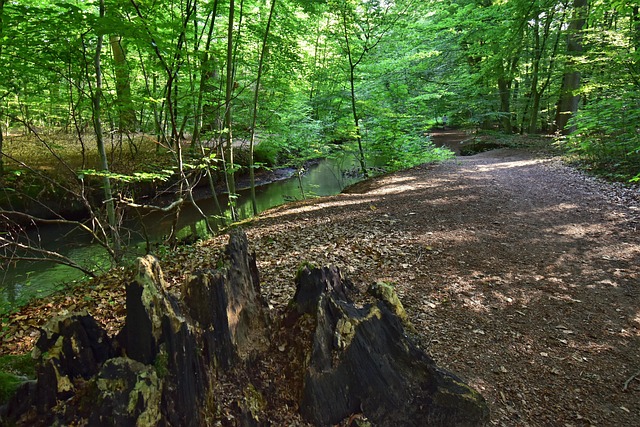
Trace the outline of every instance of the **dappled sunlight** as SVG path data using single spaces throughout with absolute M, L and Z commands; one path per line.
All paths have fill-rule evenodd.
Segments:
M 415 190 L 420 187 L 418 181 L 413 177 L 392 176 L 390 177 L 386 177 L 380 181 L 381 186 L 373 189 L 368 192 L 368 194 L 384 195 L 387 194 L 396 194 Z
M 597 235 L 600 231 L 600 225 L 596 223 L 595 224 L 575 223 L 570 224 L 561 224 L 551 227 L 547 228 L 545 231 L 561 235 L 569 236 L 575 238 L 583 238 L 592 236 Z M 570 207 L 559 207 L 552 210 L 558 212 L 563 209 L 573 209 Z
M 632 323 L 635 329 L 635 334 L 636 336 L 640 336 L 640 310 L 638 310 L 635 314 L 635 315 L 632 319 Z
M 490 164 L 476 166 L 479 172 L 484 172 L 493 171 L 499 169 L 507 169 L 523 167 L 537 165 L 546 161 L 542 159 L 529 159 L 527 160 L 517 160 L 500 162 L 500 161 L 490 163 Z
M 406 185 L 384 186 L 370 192 L 370 194 L 382 195 L 389 194 L 397 194 L 405 192 L 417 190 L 415 186 L 404 184 Z
M 268 210 L 260 214 L 259 218 L 277 218 L 285 216 L 308 213 L 336 207 L 360 205 L 360 204 L 375 203 L 376 198 L 359 198 L 350 200 L 345 197 L 338 197 L 337 199 L 329 201 L 325 201 L 317 203 L 305 204 L 298 206 L 295 204 L 286 205 L 286 206 Z

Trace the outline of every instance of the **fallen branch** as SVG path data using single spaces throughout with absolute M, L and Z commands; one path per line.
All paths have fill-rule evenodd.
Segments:
M 640 375 L 640 370 L 636 372 L 626 380 L 623 387 L 623 391 L 626 391 L 631 381 Z
M 184 203 L 184 199 L 180 197 L 175 201 L 169 205 L 165 207 L 155 206 L 157 205 L 142 204 L 134 203 L 133 201 L 123 200 L 118 200 L 118 204 L 119 203 L 131 208 L 142 209 L 147 209 L 164 212 L 169 212 L 173 210 Z

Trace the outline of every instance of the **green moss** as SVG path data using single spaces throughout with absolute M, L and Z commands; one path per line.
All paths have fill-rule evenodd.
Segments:
M 249 384 L 244 391 L 244 395 L 246 407 L 249 411 L 254 419 L 254 420 L 259 421 L 259 414 L 263 411 L 266 406 L 266 402 L 263 395 L 257 390 L 253 384 Z
M 408 316 L 402 305 L 393 285 L 385 282 L 378 282 L 372 285 L 371 285 L 368 291 L 373 296 L 383 301 L 387 306 L 391 310 L 398 316 L 405 325 L 408 323 Z
M 24 355 L 8 355 L 0 356 L 0 371 L 26 377 L 30 379 L 35 379 L 36 372 L 35 368 L 36 362 L 29 353 Z
M 25 379 L 9 373 L 0 372 L 0 405 L 5 404 L 15 393 L 20 385 L 25 382 Z
M 8 355 L 0 356 L 0 405 L 4 404 L 13 396 L 20 385 L 29 380 L 34 380 L 36 375 L 35 368 L 36 361 L 28 354 L 24 355 Z
M 299 280 L 299 279 L 301 275 L 305 270 L 306 269 L 310 271 L 316 268 L 316 266 L 310 262 L 306 261 L 303 261 L 299 266 L 296 272 L 296 281 Z
M 154 366 L 156 374 L 158 378 L 162 379 L 166 377 L 169 373 L 168 366 L 168 354 L 165 352 L 161 352 L 157 354 L 154 362 Z

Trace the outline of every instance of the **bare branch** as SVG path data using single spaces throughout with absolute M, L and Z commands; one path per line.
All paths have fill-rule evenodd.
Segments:
M 22 244 L 22 243 L 9 240 L 1 236 L 0 237 L 0 243 L 1 247 L 10 246 L 25 250 L 26 251 L 42 255 L 42 257 L 28 256 L 18 256 L 16 255 L 8 256 L 0 254 L 0 259 L 12 261 L 47 261 L 71 267 L 76 269 L 91 277 L 96 277 L 94 272 L 78 264 L 69 258 L 57 252 Z

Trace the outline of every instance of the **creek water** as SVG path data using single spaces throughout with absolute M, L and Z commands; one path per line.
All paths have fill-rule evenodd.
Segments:
M 357 169 L 356 158 L 346 155 L 341 157 L 324 159 L 311 166 L 300 175 L 296 172 L 289 178 L 256 187 L 256 201 L 259 212 L 293 200 L 338 194 L 347 186 L 359 181 L 362 177 L 351 172 Z M 21 261 L 0 267 L 0 315 L 35 298 L 41 298 L 71 286 L 84 279 L 83 273 L 71 267 L 44 261 L 32 262 Z M 56 226 L 43 226 L 31 232 L 31 238 L 37 240 L 46 250 L 55 250 L 79 264 L 86 266 L 97 272 L 106 271 L 111 265 L 108 255 L 103 248 L 82 234 L 68 227 Z M 160 243 L 170 232 L 174 216 L 170 213 L 149 212 L 139 211 L 131 215 L 126 221 L 128 226 L 137 231 L 126 237 L 127 257 L 131 258 L 144 254 L 147 240 Z M 195 233 L 199 236 L 206 235 L 206 225 L 200 213 L 191 204 L 186 204 L 181 211 L 176 229 L 178 238 L 187 238 Z M 250 196 L 250 190 L 240 190 L 236 201 L 237 211 L 240 219 L 251 217 L 253 213 Z M 212 197 L 197 200 L 198 207 L 209 217 L 218 215 Z M 228 197 L 220 194 L 219 201 L 228 217 Z M 142 229 L 147 237 L 142 237 Z M 216 220 L 210 220 L 214 225 Z

